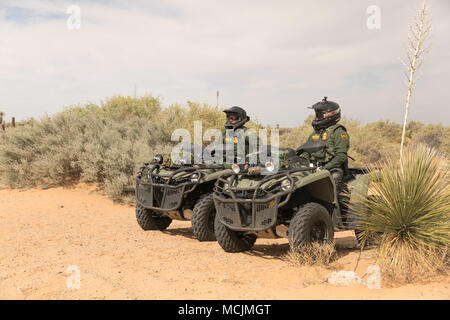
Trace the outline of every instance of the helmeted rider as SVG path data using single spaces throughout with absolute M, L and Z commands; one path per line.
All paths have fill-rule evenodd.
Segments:
M 249 129 L 244 126 L 244 124 L 250 120 L 250 117 L 249 117 L 244 109 L 238 106 L 233 106 L 233 107 L 226 109 L 223 111 L 226 115 L 226 118 L 225 129 L 230 129 L 235 130 L 240 128 L 247 129 Z
M 250 119 L 245 110 L 238 106 L 233 106 L 233 107 L 226 109 L 223 111 L 226 115 L 225 129 L 223 133 L 224 140 L 224 144 L 228 143 L 228 144 L 232 143 L 234 146 L 234 156 L 236 158 L 232 161 L 236 161 L 237 157 L 239 156 L 238 147 L 244 139 L 244 144 L 240 146 L 245 146 L 244 155 L 246 156 L 250 153 L 256 152 L 258 147 L 258 142 L 259 140 L 254 130 L 249 129 L 245 125 Z M 225 146 L 223 150 L 226 150 Z
M 344 172 L 348 166 L 349 136 L 346 129 L 343 125 L 338 123 L 341 118 L 341 109 L 338 103 L 332 101 L 328 101 L 326 96 L 322 101 L 318 102 L 311 107 L 315 112 L 315 118 L 312 122 L 314 132 L 309 136 L 308 141 L 322 141 L 326 143 L 326 148 L 311 154 L 304 152 L 299 156 L 309 162 L 316 162 L 325 169 L 329 170 L 334 180 L 338 193 L 341 189 Z

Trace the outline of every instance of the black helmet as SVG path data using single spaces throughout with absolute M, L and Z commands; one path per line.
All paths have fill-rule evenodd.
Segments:
M 327 97 L 323 97 L 325 98 L 311 107 L 309 108 L 314 109 L 316 116 L 314 120 L 312 121 L 312 125 L 315 130 L 319 130 L 324 129 L 330 126 L 336 124 L 340 120 L 341 116 L 340 106 L 335 102 L 331 101 L 327 101 Z
M 247 116 L 247 115 L 246 111 L 242 108 L 237 106 L 234 106 L 230 108 L 223 111 L 225 114 L 226 112 L 227 119 L 225 124 L 225 128 L 228 129 L 236 129 L 242 126 L 248 121 L 251 119 Z M 234 115 L 237 116 L 238 120 L 236 123 L 231 123 L 229 117 L 230 115 Z

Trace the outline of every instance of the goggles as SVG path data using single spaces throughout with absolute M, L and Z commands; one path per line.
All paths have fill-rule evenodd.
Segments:
M 239 120 L 239 116 L 236 114 L 228 114 L 227 117 L 228 120 L 231 121 L 235 121 Z
M 327 113 L 317 112 L 316 113 L 316 119 L 320 120 L 326 118 L 330 117 L 334 115 L 335 115 L 340 112 L 340 108 L 339 108 L 335 110 Z

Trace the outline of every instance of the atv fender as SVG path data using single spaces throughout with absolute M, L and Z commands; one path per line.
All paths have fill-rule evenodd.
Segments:
M 312 197 L 329 203 L 337 203 L 336 191 L 333 178 L 328 170 L 321 170 L 309 175 L 303 176 L 296 182 L 295 187 L 297 190 L 304 187 L 309 191 Z M 300 172 L 298 175 L 303 175 L 305 174 Z M 294 176 L 298 174 L 293 174 Z
M 361 199 L 368 196 L 368 192 L 369 186 L 372 180 L 370 174 L 359 174 L 361 175 L 356 175 L 355 179 L 353 179 L 347 182 L 347 187 L 349 191 L 349 203 L 348 207 L 350 208 L 349 212 L 347 213 L 348 217 L 346 225 L 346 229 L 354 229 L 355 227 L 353 223 L 354 219 L 352 219 L 351 215 L 351 207 L 353 210 L 359 206 L 357 198 Z

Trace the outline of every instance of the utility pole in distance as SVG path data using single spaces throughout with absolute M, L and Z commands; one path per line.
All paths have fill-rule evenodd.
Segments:
M 219 103 L 219 91 L 217 90 L 216 94 L 217 100 L 216 106 L 218 109 Z

